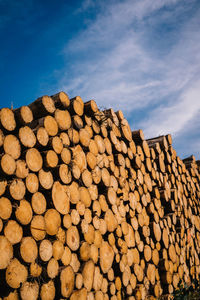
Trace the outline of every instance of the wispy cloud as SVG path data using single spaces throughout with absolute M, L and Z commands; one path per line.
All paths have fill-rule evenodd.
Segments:
M 138 1 L 127 0 L 122 2 L 118 1 L 106 2 L 101 2 L 96 18 L 89 21 L 85 29 L 72 39 L 66 46 L 64 50 L 67 71 L 63 72 L 59 85 L 71 95 L 80 94 L 84 99 L 94 98 L 100 106 L 106 107 L 111 106 L 116 109 L 122 109 L 131 123 L 142 128 L 147 136 L 170 132 L 177 135 L 187 123 L 193 120 L 200 107 L 200 84 L 199 80 L 200 72 L 200 50 L 199 27 L 200 11 L 197 1 L 181 1 L 175 0 L 157 1 L 144 0 Z M 144 110 L 145 119 L 137 120 L 137 125 L 131 117 L 140 109 Z M 90 1 L 85 1 L 85 7 L 90 6 Z M 73 65 L 69 62 L 73 60 Z

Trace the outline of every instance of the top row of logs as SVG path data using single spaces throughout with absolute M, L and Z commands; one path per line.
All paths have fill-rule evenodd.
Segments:
M 88 112 L 90 111 L 94 113 L 98 110 L 96 103 L 94 101 L 90 101 L 84 104 L 80 96 L 73 98 L 70 100 L 66 93 L 61 92 L 57 94 L 52 96 L 44 96 L 39 98 L 28 106 L 23 106 L 17 109 L 12 110 L 8 108 L 2 108 L 0 112 L 0 116 L 1 126 L 4 130 L 11 132 L 15 130 L 18 124 L 23 125 L 30 124 L 34 120 L 36 120 L 52 114 L 58 109 L 64 109 L 68 108 L 71 114 L 77 114 L 78 116 L 82 116 L 84 112 Z

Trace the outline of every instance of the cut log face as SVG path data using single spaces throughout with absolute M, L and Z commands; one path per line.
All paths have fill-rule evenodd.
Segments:
M 23 300 L 28 299 L 26 298 L 31 299 L 36 299 L 38 298 L 39 290 L 39 286 L 37 282 L 36 281 L 34 282 L 27 282 L 27 281 L 23 283 L 20 289 L 20 295 L 22 299 Z
M 16 123 L 14 114 L 12 110 L 8 108 L 2 108 L 0 112 L 0 120 L 3 127 L 8 131 L 13 131 L 16 127 Z
M 70 206 L 69 202 L 69 198 L 63 186 L 62 186 L 58 181 L 54 183 L 52 190 L 52 199 L 56 209 L 62 214 L 64 215 L 68 213 L 69 211 Z
M 22 240 L 20 247 L 20 252 L 21 256 L 25 262 L 30 263 L 34 262 L 36 259 L 38 255 L 38 249 L 37 245 L 35 241 L 32 237 L 24 237 Z
M 42 168 L 43 162 L 42 157 L 39 151 L 35 148 L 32 148 L 28 150 L 26 154 L 26 161 L 27 165 L 31 171 L 36 172 L 37 172 Z
M 80 96 L 70 99 L 63 91 L 50 97 L 45 95 L 29 105 L 14 110 L 6 108 L 0 109 L 0 268 L 1 272 L 0 291 L 5 291 L 6 299 L 39 299 L 45 300 L 62 299 L 96 299 L 100 300 L 139 299 L 167 297 L 177 288 L 179 281 L 188 282 L 199 280 L 200 274 L 199 260 L 200 250 L 200 161 L 196 161 L 193 155 L 181 161 L 172 145 L 171 135 L 161 136 L 146 140 L 141 129 L 132 131 L 122 112 L 115 112 L 112 108 L 100 111 L 93 99 L 84 103 Z
M 72 226 L 67 230 L 66 235 L 66 240 L 67 244 L 72 251 L 76 251 L 79 247 L 80 243 L 80 239 L 78 231 L 76 227 L 74 226 Z
M 12 156 L 15 160 L 19 158 L 21 154 L 21 147 L 19 141 L 16 136 L 9 134 L 11 135 L 7 135 L 4 139 L 3 145 L 5 153 L 6 153 Z
M 10 242 L 10 243 L 14 245 L 15 244 L 19 243 L 21 241 L 23 234 L 23 230 L 21 226 L 15 221 L 13 220 L 9 220 L 4 229 L 4 234 Z
M 56 235 L 58 233 L 58 229 L 59 229 L 61 223 L 61 219 L 60 215 L 58 211 L 54 209 L 48 209 L 45 214 L 44 217 L 45 221 L 46 231 L 49 235 Z
M 15 110 L 14 109 L 15 117 L 19 123 L 23 125 L 31 123 L 33 120 L 33 115 L 31 109 L 27 106 L 23 106 L 19 109 Z
M 31 148 L 35 146 L 36 142 L 36 137 L 32 130 L 32 129 L 27 126 L 23 127 L 21 127 L 19 131 L 19 135 L 20 141 L 24 147 Z
M 0 200 L 0 218 L 4 220 L 6 220 L 10 218 L 12 211 L 12 207 L 11 202 L 8 198 L 4 197 L 1 197 Z
M 0 238 L 0 269 L 5 269 L 9 265 L 11 260 L 13 257 L 13 249 L 12 245 L 8 239 L 4 236 L 1 235 Z
M 103 273 L 107 273 L 111 267 L 113 262 L 114 257 L 114 253 L 113 250 L 107 242 L 103 242 L 100 248 L 100 265 Z
M 69 266 L 67 267 L 61 271 L 60 275 L 61 287 L 61 293 L 63 297 L 69 297 L 71 294 L 73 290 L 74 286 L 74 280 L 75 280 L 74 276 L 74 272 L 71 266 Z
M 13 175 L 16 169 L 16 163 L 13 157 L 8 154 L 6 154 L 1 157 L 1 168 L 4 174 L 10 176 L 8 175 Z
M 50 97 L 54 100 L 54 103 L 56 107 L 66 108 L 70 105 L 70 101 L 68 95 L 64 92 L 62 91 Z
M 16 210 L 15 213 L 17 219 L 22 225 L 26 225 L 30 223 L 32 218 L 33 213 L 32 210 L 31 206 L 28 201 L 24 200 L 22 200 L 21 199 L 20 204 Z
M 15 289 L 20 287 L 20 284 L 26 281 L 28 274 L 28 272 L 25 266 L 18 261 L 15 257 L 11 262 L 6 270 L 6 281 L 10 287 Z

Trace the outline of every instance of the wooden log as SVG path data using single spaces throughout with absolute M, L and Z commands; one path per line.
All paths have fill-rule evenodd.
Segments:
M 36 137 L 33 131 L 30 127 L 26 126 L 25 127 L 21 127 L 19 130 L 19 138 L 21 143 L 24 147 L 31 148 L 35 146 L 36 142 Z
M 76 251 L 79 248 L 80 244 L 80 238 L 79 233 L 77 229 L 77 227 L 73 226 L 69 227 L 66 233 L 66 240 L 67 244 L 72 251 Z
M 40 294 L 41 299 L 44 300 L 51 300 L 55 299 L 55 295 L 56 291 L 54 283 L 51 279 L 49 282 L 42 284 Z
M 45 221 L 46 228 L 46 232 L 50 235 L 56 235 L 61 224 L 61 219 L 60 215 L 58 211 L 52 208 L 53 209 L 50 209 L 46 210 L 44 217 Z
M 70 105 L 70 101 L 68 95 L 64 92 L 62 91 L 58 93 L 51 96 L 52 100 L 53 99 L 55 107 L 58 108 L 66 108 Z
M 14 258 L 9 265 L 6 270 L 6 281 L 11 288 L 19 288 L 21 284 L 27 280 L 28 272 L 26 268 L 23 264 L 20 263 L 18 259 Z
M 70 296 L 72 292 L 74 287 L 74 283 L 75 279 L 74 272 L 71 266 L 67 266 L 66 268 L 62 270 L 60 274 L 61 288 L 61 292 L 62 296 L 67 298 L 68 297 Z
M 55 110 L 55 107 L 54 102 L 52 98 L 46 95 L 44 96 L 39 98 L 33 102 L 29 105 L 28 106 L 31 110 L 33 114 L 34 119 L 38 119 L 47 115 L 48 114 L 53 114 Z
M 38 249 L 37 245 L 35 241 L 32 237 L 24 237 L 20 245 L 20 252 L 21 256 L 24 261 L 24 262 L 31 263 L 35 262 L 36 259 L 38 255 Z
M 46 167 L 51 168 L 55 168 L 58 164 L 58 157 L 56 153 L 54 153 L 56 152 L 52 150 L 48 150 L 45 154 L 44 152 L 45 156 L 45 162 L 44 162 Z
M 27 106 L 23 106 L 19 108 L 14 110 L 13 113 L 14 111 L 15 118 L 18 124 L 19 123 L 21 125 L 25 125 L 31 123 L 33 120 L 33 115 L 31 109 Z
M 14 174 L 16 169 L 16 163 L 14 159 L 11 155 L 7 154 L 5 154 L 1 156 L 0 160 L 1 160 L 0 164 L 0 168 L 3 174 L 9 176 Z
M 28 201 L 24 200 L 21 200 L 20 203 L 15 212 L 15 215 L 18 221 L 23 225 L 28 225 L 31 221 L 33 214 L 31 206 Z
M 84 105 L 83 101 L 80 96 L 77 96 L 71 99 L 70 100 L 70 108 L 69 108 L 71 113 L 74 114 L 78 114 L 76 115 L 82 116 L 84 111 Z
M 11 109 L 7 108 L 2 108 L 0 111 L 0 117 L 1 125 L 2 125 L 4 130 L 10 131 L 14 131 L 16 127 L 16 123 L 14 113 Z
M 36 136 L 37 138 L 38 143 L 42 146 L 44 147 L 47 146 L 47 145 L 49 141 L 49 136 L 46 129 L 43 127 L 39 127 L 37 130 Z
M 80 129 L 84 127 L 83 121 L 81 117 L 77 115 L 74 115 L 72 118 L 73 127 L 74 127 L 79 130 Z
M 24 182 L 20 179 L 16 179 L 12 181 L 9 187 L 9 191 L 12 198 L 16 200 L 20 200 L 23 199 L 26 191 L 26 188 Z
M 15 173 L 16 177 L 23 179 L 24 179 L 28 176 L 29 170 L 27 166 L 25 161 L 20 159 L 19 158 L 16 162 L 16 169 Z
M 6 269 L 10 263 L 12 258 L 13 258 L 13 247 L 11 243 L 5 236 L 1 235 L 0 238 L 0 269 Z
M 95 267 L 94 266 L 94 262 L 92 260 L 88 260 L 90 261 L 87 261 L 84 265 L 82 273 L 83 279 L 83 284 L 85 288 L 86 288 L 88 292 L 89 291 L 92 289 L 94 277 L 94 271 Z
M 37 282 L 36 281 L 32 282 L 29 282 L 27 281 L 23 283 L 20 289 L 20 295 L 22 300 L 29 299 L 37 299 L 39 294 L 39 286 Z
M 12 245 L 19 243 L 21 241 L 23 234 L 23 230 L 21 226 L 14 220 L 9 220 L 6 225 L 4 229 L 4 233 L 5 237 L 9 240 Z
M 32 149 L 28 149 L 26 153 L 26 163 L 29 169 L 34 172 L 38 172 L 42 167 L 43 163 L 42 157 L 39 151 L 35 148 L 30 148 Z
M 39 187 L 39 181 L 37 175 L 33 173 L 29 173 L 28 176 L 27 176 L 25 181 L 26 187 L 28 191 L 28 192 L 33 193 L 33 194 L 37 192 Z
M 45 239 L 41 241 L 39 248 L 39 254 L 41 259 L 46 262 L 50 260 L 53 254 L 53 250 L 52 243 L 47 239 Z
M 44 217 L 40 215 L 36 215 L 32 217 L 34 218 L 32 219 L 30 228 L 32 236 L 33 236 L 36 241 L 43 240 L 45 238 L 46 234 L 46 225 Z
M 135 143 L 136 142 L 138 144 L 142 143 L 144 140 L 144 134 L 142 130 L 140 129 L 138 130 L 132 131 L 132 137 Z
M 3 144 L 4 152 L 12 156 L 15 160 L 19 158 L 21 154 L 21 147 L 18 138 L 14 135 L 10 134 L 5 136 Z
M 47 190 L 51 189 L 51 188 L 53 184 L 53 177 L 51 172 L 49 171 L 47 171 L 47 172 L 42 169 L 41 168 L 38 174 L 38 176 L 39 182 L 42 188 Z
M 0 218 L 4 220 L 5 220 L 9 219 L 12 213 L 12 206 L 11 202 L 8 198 L 4 197 L 1 197 L 0 200 Z
M 110 245 L 106 242 L 102 242 L 102 244 L 100 248 L 100 266 L 103 273 L 107 273 L 111 267 L 113 262 L 114 257 L 114 253 L 113 250 Z
M 69 129 L 71 126 L 71 117 L 68 111 L 66 110 L 61 110 L 57 109 L 55 112 L 54 117 L 55 115 L 55 119 L 58 125 L 59 129 L 63 131 Z

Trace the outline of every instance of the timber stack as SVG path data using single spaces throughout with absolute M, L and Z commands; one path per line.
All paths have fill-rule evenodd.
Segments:
M 80 96 L 70 99 L 64 91 L 50 97 L 45 95 L 29 105 L 16 109 L 2 108 L 0 112 L 0 295 L 1 299 L 37 299 L 48 300 L 59 299 L 84 300 L 156 299 L 162 295 L 168 299 L 180 282 L 188 283 L 200 278 L 200 163 L 192 156 L 183 160 L 178 157 L 172 145 L 171 134 L 146 140 L 142 130 L 132 131 L 121 110 L 114 113 L 113 109 L 99 110 L 94 100 L 84 103 Z

